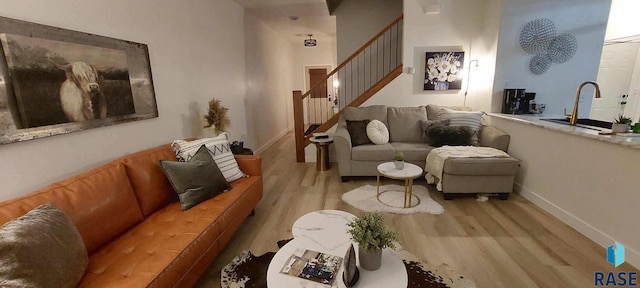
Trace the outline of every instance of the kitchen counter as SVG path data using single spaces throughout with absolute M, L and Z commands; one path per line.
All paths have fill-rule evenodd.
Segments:
M 489 116 L 531 126 L 535 126 L 551 130 L 562 132 L 587 138 L 621 145 L 633 148 L 640 149 L 640 134 L 632 133 L 620 133 L 616 135 L 600 135 L 598 131 L 586 128 L 551 122 L 541 120 L 544 119 L 556 119 L 564 117 L 560 115 L 518 115 L 495 113 L 488 113 Z M 603 131 L 610 132 L 610 129 L 606 129 L 602 128 Z
M 598 135 L 599 131 L 540 120 L 547 118 L 562 118 L 562 115 L 515 115 L 492 113 L 487 119 L 491 125 L 510 135 L 510 142 L 508 153 L 514 158 L 522 160 L 520 169 L 515 180 L 515 191 L 522 196 L 551 214 L 598 244 L 604 249 L 616 241 L 625 246 L 626 261 L 636 267 L 640 267 L 640 231 L 637 227 L 637 221 L 640 217 L 638 185 L 636 180 L 640 172 L 640 137 L 628 137 L 616 135 Z

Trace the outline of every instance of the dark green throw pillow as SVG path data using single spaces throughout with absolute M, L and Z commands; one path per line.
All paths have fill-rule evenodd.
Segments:
M 347 128 L 350 135 L 352 146 L 356 146 L 368 144 L 373 144 L 369 138 L 366 132 L 366 128 L 370 121 L 371 120 L 352 121 L 346 120 Z
M 446 145 L 453 146 L 466 146 L 471 145 L 471 137 L 473 133 L 469 127 L 465 126 L 453 126 L 437 125 L 433 125 L 426 130 L 429 139 L 429 143 L 431 146 L 438 147 Z
M 182 162 L 166 160 L 161 160 L 160 165 L 179 197 L 181 204 L 181 209 L 184 211 L 231 188 L 230 184 L 226 181 L 222 173 L 216 164 L 207 148 L 203 145 L 198 150 L 191 159 L 186 162 Z
M 426 143 L 430 143 L 429 137 L 428 134 L 428 130 L 434 125 L 436 125 L 449 126 L 450 120 L 448 119 L 442 119 L 440 120 L 420 120 L 421 127 L 422 129 L 422 133 L 421 137 L 422 141 Z

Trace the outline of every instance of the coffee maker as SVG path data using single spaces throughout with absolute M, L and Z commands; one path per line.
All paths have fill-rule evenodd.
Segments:
M 530 114 L 530 101 L 535 98 L 535 93 L 526 93 L 524 88 L 520 88 L 516 89 L 505 89 L 502 107 L 502 113 L 511 114 Z

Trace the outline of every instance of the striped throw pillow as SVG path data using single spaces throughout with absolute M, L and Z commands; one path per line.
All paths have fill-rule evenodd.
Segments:
M 196 154 L 197 150 L 203 145 L 207 147 L 214 160 L 221 171 L 224 177 L 229 183 L 231 182 L 247 176 L 239 167 L 230 148 L 230 145 L 226 133 L 223 133 L 218 136 L 213 138 L 205 138 L 192 141 L 176 140 L 171 145 L 179 161 L 187 161 Z
M 479 145 L 479 138 L 482 126 L 482 117 L 484 113 L 480 111 L 457 111 L 445 108 L 441 108 L 439 115 L 439 119 L 449 119 L 449 126 L 466 126 L 470 128 L 472 132 L 471 143 L 472 145 L 477 146 Z

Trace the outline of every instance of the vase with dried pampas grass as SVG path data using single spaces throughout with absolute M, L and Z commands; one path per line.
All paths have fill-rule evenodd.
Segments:
M 228 132 L 230 124 L 230 120 L 227 114 L 228 108 L 222 106 L 221 101 L 214 98 L 209 102 L 208 113 L 204 117 L 206 123 L 203 128 L 213 128 L 215 133 L 224 132 Z

